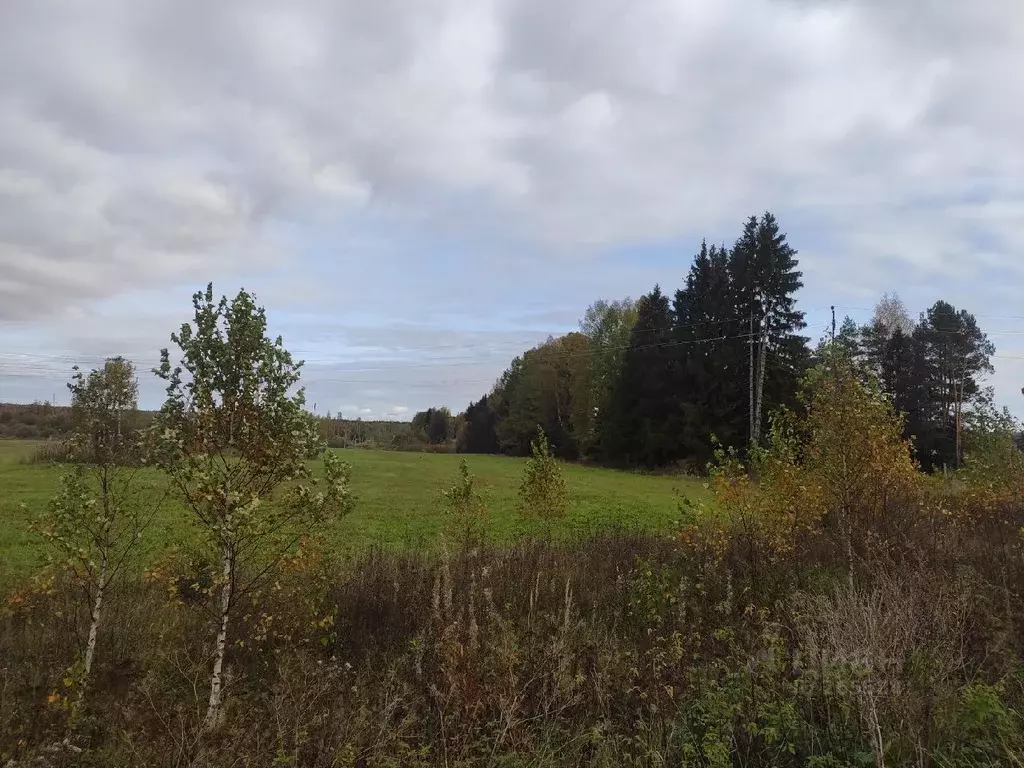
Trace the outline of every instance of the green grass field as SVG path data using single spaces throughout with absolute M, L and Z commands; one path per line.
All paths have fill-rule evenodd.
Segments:
M 444 525 L 438 502 L 439 492 L 453 481 L 461 457 L 457 455 L 356 450 L 339 451 L 353 467 L 353 483 L 358 499 L 354 513 L 332 524 L 328 537 L 333 547 L 347 552 L 373 546 L 394 547 L 427 547 L 437 541 Z M 701 498 L 705 492 L 700 480 L 692 478 L 642 475 L 597 468 L 564 465 L 571 506 L 569 517 L 556 525 L 552 533 L 559 536 L 580 535 L 610 526 L 666 531 L 680 518 L 679 503 L 682 497 Z M 61 469 L 55 466 L 25 464 L 23 460 L 34 448 L 34 441 L 0 440 L 0 589 L 30 573 L 44 562 L 45 550 L 38 538 L 27 530 L 31 520 L 46 504 L 56 489 Z M 490 530 L 496 540 L 504 540 L 535 529 L 516 513 L 517 492 L 524 460 L 502 457 L 473 455 L 466 458 L 491 517 Z M 146 548 L 150 555 L 191 536 L 190 520 L 184 509 L 167 502 L 155 517 L 148 532 Z M 156 470 L 145 470 L 140 479 L 155 489 L 164 488 L 164 479 Z

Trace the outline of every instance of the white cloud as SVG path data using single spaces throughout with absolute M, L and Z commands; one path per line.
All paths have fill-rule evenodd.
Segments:
M 352 320 L 345 312 L 371 312 L 379 342 L 413 365 L 426 353 L 409 351 L 413 331 L 394 328 L 396 321 L 420 323 L 423 348 L 451 337 L 532 300 L 556 313 L 581 312 L 588 300 L 682 277 L 689 248 L 702 236 L 728 238 L 745 215 L 772 207 L 804 255 L 809 295 L 864 297 L 914 283 L 978 311 L 1012 302 L 1005 286 L 1024 272 L 1024 79 L 1024 9 L 1017 0 L 883 2 L 879 0 L 653 0 L 639 4 L 616 0 L 428 0 L 420 3 L 305 0 L 141 3 L 124 0 L 6 0 L 0 29 L 0 324 L 0 342 L 38 337 L 33 353 L 92 354 L 99 346 L 156 349 L 181 317 L 190 290 L 209 279 L 258 287 L 267 305 L 312 311 L 326 327 Z M 501 365 L 484 360 L 451 396 L 450 385 L 421 386 L 421 370 L 409 367 L 371 401 L 347 396 L 382 415 L 407 392 L 423 392 L 410 409 L 469 392 L 478 379 L 492 379 Z M 676 239 L 690 244 L 672 262 L 636 264 L 635 248 Z M 480 347 L 502 357 L 504 337 L 489 337 Z M 439 305 L 460 315 L 445 327 Z M 453 379 L 453 369 L 438 368 L 437 382 Z M 313 331 L 304 326 L 295 340 L 300 348 Z M 160 308 L 138 306 L 154 295 Z

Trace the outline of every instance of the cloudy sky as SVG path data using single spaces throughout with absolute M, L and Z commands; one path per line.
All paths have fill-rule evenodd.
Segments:
M 800 297 L 813 339 L 822 335 L 832 305 L 862 321 L 881 292 L 897 290 L 914 315 L 940 296 L 975 313 L 998 347 L 996 386 L 999 399 L 1024 416 L 1024 4 L 1017 0 L 557 0 L 217 0 L 4 0 L 0 5 L 0 401 L 63 400 L 68 367 L 124 353 L 145 369 L 190 311 L 190 294 L 211 279 L 218 292 L 253 289 L 289 348 L 308 361 L 305 382 L 318 411 L 400 419 L 432 403 L 459 409 L 489 387 L 511 357 L 549 334 L 571 330 L 590 301 L 678 286 L 702 237 L 731 243 L 745 217 L 771 208 L 800 253 L 806 286 Z M 143 405 L 156 406 L 161 390 L 143 375 Z

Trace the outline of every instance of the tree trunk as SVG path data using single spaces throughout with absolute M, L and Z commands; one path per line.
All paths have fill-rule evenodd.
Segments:
M 204 726 L 207 731 L 212 731 L 218 726 L 223 687 L 223 666 L 226 650 L 233 581 L 233 553 L 229 545 L 223 545 L 222 550 L 222 572 L 223 584 L 221 589 L 220 612 L 220 626 L 216 640 L 214 664 L 211 680 L 209 701 Z
M 107 582 L 108 564 L 106 554 L 104 554 L 101 561 L 101 567 L 97 585 L 97 589 L 93 605 L 84 661 L 83 673 L 76 702 L 76 707 L 81 705 L 84 700 L 90 676 L 94 658 L 99 626 L 101 619 L 104 594 Z

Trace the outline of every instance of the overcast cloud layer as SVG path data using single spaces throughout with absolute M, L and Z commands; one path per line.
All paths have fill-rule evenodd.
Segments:
M 811 337 L 821 336 L 831 303 L 862 321 L 881 292 L 897 290 L 915 314 L 940 295 L 976 313 L 998 348 L 996 387 L 1001 402 L 1024 414 L 1024 139 L 1024 7 L 1019 0 L 788 0 L 558 0 L 373 0 L 155 0 L 5 0 L 0 6 L 0 402 L 58 396 L 69 366 L 123 353 L 147 366 L 190 310 L 189 294 L 212 279 L 220 292 L 253 288 L 288 345 L 308 360 L 307 386 L 320 411 L 398 419 L 433 403 L 460 409 L 489 386 L 511 356 L 548 335 L 572 328 L 590 300 L 678 286 L 701 238 L 731 241 L 748 214 L 773 209 L 801 255 Z M 143 381 L 144 404 L 156 405 L 160 389 Z

